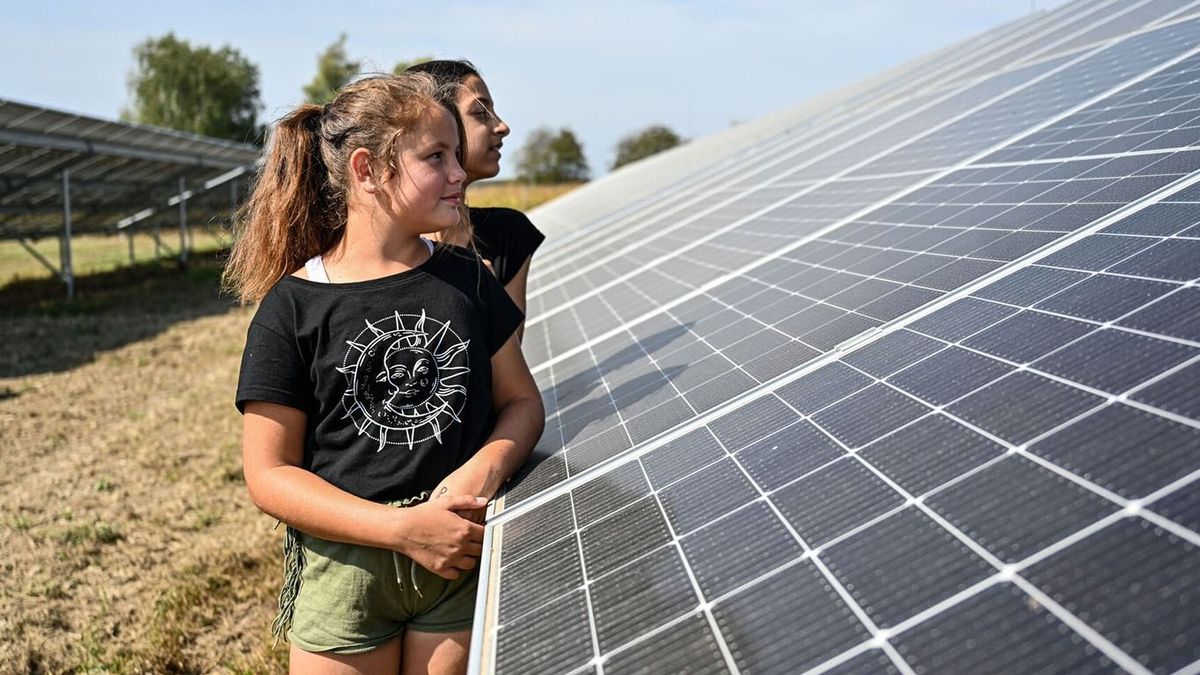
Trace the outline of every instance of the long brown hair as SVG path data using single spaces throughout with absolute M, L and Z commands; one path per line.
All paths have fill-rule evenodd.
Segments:
M 397 170 L 392 161 L 399 141 L 433 111 L 444 108 L 445 93 L 430 75 L 414 74 L 370 76 L 345 86 L 328 106 L 304 104 L 281 119 L 276 126 L 250 198 L 241 209 L 235 224 L 236 239 L 222 277 L 225 285 L 242 303 L 257 302 L 281 279 L 301 267 L 305 261 L 334 247 L 343 237 L 347 215 L 349 157 L 358 147 L 369 150 L 373 171 L 387 179 Z

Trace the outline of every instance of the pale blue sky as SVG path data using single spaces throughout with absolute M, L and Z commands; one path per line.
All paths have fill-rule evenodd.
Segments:
M 316 55 L 345 31 L 350 55 L 372 68 L 389 69 L 395 61 L 421 55 L 470 59 L 481 69 L 493 92 L 500 112 L 515 130 L 504 155 L 509 169 L 526 132 L 538 126 L 571 127 L 581 139 L 594 176 L 605 172 L 620 136 L 655 122 L 666 124 L 687 137 L 697 137 L 778 110 L 1038 9 L 1059 5 L 1058 0 L 802 0 L 685 1 L 681 0 L 564 0 L 395 2 L 361 1 L 339 5 L 301 0 L 283 3 L 217 1 L 172 4 L 127 0 L 21 3 L 5 0 L 5 37 L 0 43 L 0 97 L 112 119 L 128 101 L 126 81 L 135 42 L 171 31 L 194 43 L 234 46 L 259 66 L 266 118 L 275 119 L 301 100 L 301 86 L 313 77 Z

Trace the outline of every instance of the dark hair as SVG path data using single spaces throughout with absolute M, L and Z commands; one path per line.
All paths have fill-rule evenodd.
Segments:
M 453 85 L 460 84 L 469 77 L 473 76 L 482 78 L 475 66 L 468 60 L 432 60 L 414 64 L 406 69 L 405 73 L 424 73 L 432 77 L 439 86 Z
M 304 104 L 276 124 L 253 190 L 236 223 L 237 236 L 224 275 L 224 283 L 244 302 L 259 301 L 277 281 L 302 266 L 309 257 L 325 252 L 341 241 L 347 216 L 348 158 L 358 147 L 369 150 L 373 168 L 386 177 L 397 171 L 392 162 L 398 142 L 432 111 L 444 107 L 458 120 L 456 110 L 444 102 L 445 94 L 431 76 L 418 74 L 371 76 L 346 85 L 327 106 Z

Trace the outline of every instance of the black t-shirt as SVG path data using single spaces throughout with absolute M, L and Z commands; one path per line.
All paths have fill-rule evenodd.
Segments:
M 377 502 L 401 500 L 429 490 L 479 450 L 491 428 L 491 357 L 507 340 L 523 317 L 500 285 L 473 254 L 457 247 L 439 247 L 427 262 L 412 270 L 370 281 L 336 284 L 319 283 L 290 276 L 280 281 L 262 300 L 248 331 L 236 399 L 240 411 L 247 401 L 266 401 L 300 409 L 307 414 L 303 467 L 350 493 Z
M 527 259 L 533 254 L 543 241 L 545 237 L 523 213 L 514 209 L 495 207 L 482 208 L 470 207 L 469 212 L 474 231 L 476 245 L 482 258 L 491 262 L 495 274 L 501 285 L 505 285 L 515 277 Z

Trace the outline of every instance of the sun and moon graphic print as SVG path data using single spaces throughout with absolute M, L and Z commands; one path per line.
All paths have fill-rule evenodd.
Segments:
M 345 376 L 346 388 L 341 398 L 341 405 L 361 436 L 368 436 L 377 442 L 376 451 L 382 451 L 390 445 L 410 450 L 431 439 L 442 442 L 442 434 L 453 425 L 462 423 L 460 417 L 467 399 L 467 382 L 470 372 L 468 353 L 469 340 L 462 340 L 450 325 L 429 317 L 423 309 L 419 315 L 397 313 L 373 321 L 365 319 L 365 326 L 347 345 L 343 363 L 337 370 Z

